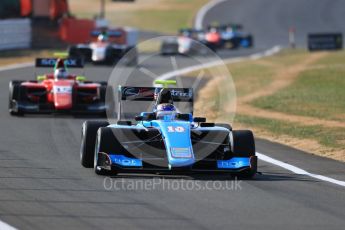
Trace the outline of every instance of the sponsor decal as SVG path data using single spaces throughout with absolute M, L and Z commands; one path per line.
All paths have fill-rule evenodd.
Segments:
M 56 65 L 57 59 L 55 58 L 44 58 L 40 59 L 38 59 L 39 61 L 39 65 L 37 66 L 41 66 L 52 67 Z M 77 67 L 82 66 L 81 62 L 76 59 L 66 59 L 65 61 L 64 59 L 64 64 L 69 67 Z
M 174 97 L 188 98 L 192 98 L 193 94 L 192 95 L 192 90 L 188 90 L 188 92 L 184 91 L 186 90 L 181 90 L 173 89 L 171 91 L 171 95 Z
M 123 92 L 126 97 L 135 96 L 139 95 L 139 90 L 136 88 L 125 88 Z
M 192 156 L 190 149 L 191 148 L 181 148 L 173 147 L 172 149 L 171 147 L 172 157 L 177 158 L 191 158 Z
M 235 169 L 243 167 L 247 167 L 250 166 L 250 158 L 238 158 L 236 157 L 229 160 L 218 160 L 217 163 L 217 167 L 221 169 Z
M 153 88 L 148 88 L 142 87 L 144 88 L 136 87 L 126 87 L 122 89 L 122 94 L 125 98 L 129 97 L 127 98 L 131 100 L 140 99 L 150 99 L 154 97 L 154 93 L 152 89 Z
M 54 66 L 56 63 L 56 59 L 42 59 L 41 61 L 41 65 L 44 66 Z
M 121 166 L 130 167 L 142 167 L 142 160 L 134 158 L 130 158 L 123 155 L 111 155 L 113 154 L 109 155 L 112 162 L 113 163 Z
M 76 59 L 67 59 L 66 61 L 65 59 L 65 64 L 68 66 L 77 66 L 78 64 Z
M 122 100 L 138 100 L 151 101 L 156 99 L 158 94 L 162 88 L 144 87 L 129 87 L 125 86 L 127 87 L 121 87 L 120 90 L 122 98 Z M 188 101 L 192 99 L 193 99 L 193 89 L 181 88 L 183 89 L 170 89 L 170 91 L 174 100 L 179 101 Z
M 71 94 L 72 92 L 72 87 L 68 86 L 55 86 L 53 87 L 53 91 L 54 93 L 58 93 Z

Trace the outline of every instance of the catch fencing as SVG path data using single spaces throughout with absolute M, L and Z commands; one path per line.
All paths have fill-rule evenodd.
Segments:
M 8 19 L 4 20 L 0 20 L 0 50 L 14 49 L 25 48 L 30 48 L 31 46 L 31 39 L 32 35 L 31 24 L 31 20 L 29 19 Z

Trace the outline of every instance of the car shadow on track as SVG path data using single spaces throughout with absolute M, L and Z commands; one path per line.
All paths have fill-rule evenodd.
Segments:
M 244 177 L 228 174 L 204 174 L 200 173 L 186 174 L 171 175 L 171 174 L 125 174 L 113 175 L 109 177 L 116 179 L 155 179 L 176 180 L 188 180 L 211 181 L 222 181 L 235 180 L 258 181 L 311 181 L 311 182 L 316 180 L 309 178 L 302 175 L 283 173 L 271 173 L 267 172 L 263 173 L 259 172 L 254 178 L 242 178 Z
M 263 172 L 265 173 L 260 172 L 254 179 L 254 180 L 259 181 L 305 181 L 312 182 L 317 180 L 305 176 L 305 175 L 292 174 L 286 173 L 277 173 Z

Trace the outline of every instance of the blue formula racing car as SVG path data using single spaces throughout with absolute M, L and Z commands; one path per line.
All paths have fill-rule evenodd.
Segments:
M 103 175 L 122 173 L 179 173 L 186 174 L 192 172 L 227 173 L 246 178 L 251 178 L 257 173 L 257 157 L 255 153 L 255 146 L 253 134 L 250 130 L 232 130 L 231 125 L 206 122 L 206 118 L 198 117 L 193 117 L 192 109 L 193 105 L 193 88 L 167 88 L 168 84 L 177 83 L 173 81 L 155 81 L 156 85 L 162 83 L 163 87 L 138 87 L 120 86 L 118 90 L 118 109 L 117 114 L 118 118 L 116 124 L 110 124 L 106 121 L 85 121 L 82 128 L 82 137 L 80 155 L 82 167 L 93 168 L 96 174 Z M 152 102 L 152 112 L 143 112 L 132 120 L 123 120 L 129 113 L 122 113 L 123 106 L 131 102 Z M 183 110 L 192 110 L 187 113 L 182 113 L 178 105 L 188 104 L 190 106 L 184 106 Z

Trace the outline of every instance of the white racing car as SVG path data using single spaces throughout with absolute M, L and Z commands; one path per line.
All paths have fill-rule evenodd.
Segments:
M 90 62 L 95 63 L 112 65 L 118 63 L 120 59 L 123 64 L 131 66 L 136 66 L 138 59 L 138 53 L 136 47 L 137 42 L 138 38 L 138 31 L 134 29 L 130 28 L 116 28 L 118 29 L 104 30 L 106 31 L 98 30 L 92 31 L 91 35 L 94 37 L 97 37 L 97 40 L 88 44 L 80 44 L 70 47 L 68 51 L 70 58 L 78 58 L 84 60 L 84 62 Z M 126 57 L 123 59 L 121 58 Z

